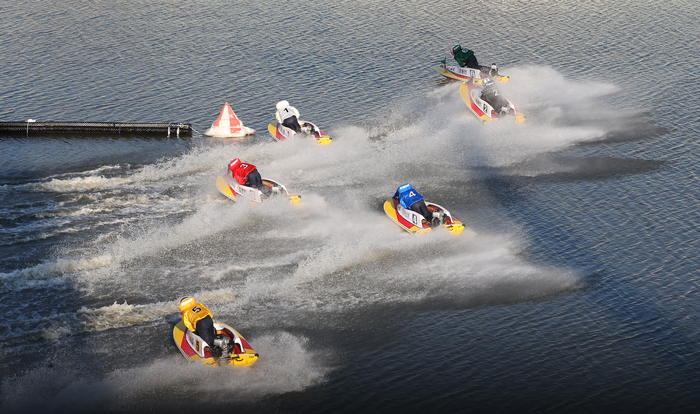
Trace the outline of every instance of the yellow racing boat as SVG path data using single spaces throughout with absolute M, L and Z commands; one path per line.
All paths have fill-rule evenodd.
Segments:
M 477 68 L 461 67 L 457 65 L 447 65 L 446 60 L 447 59 L 440 61 L 440 65 L 435 69 L 444 77 L 455 80 L 466 81 L 474 79 L 479 80 L 489 78 L 499 82 L 505 83 L 509 81 L 509 77 L 500 74 L 496 65 L 488 66 L 479 65 Z
M 199 336 L 187 328 L 182 320 L 173 328 L 173 338 L 178 348 L 185 357 L 190 361 L 198 361 L 210 365 L 224 365 L 247 366 L 251 365 L 256 362 L 259 357 L 258 353 L 250 345 L 239 333 L 231 327 L 218 321 L 214 321 L 214 328 L 216 331 L 216 338 L 213 345 L 219 346 L 223 351 L 222 357 L 218 358 L 213 357 L 210 350 L 210 344 L 208 344 Z
M 220 192 L 225 196 L 235 201 L 246 200 L 254 204 L 258 204 L 272 197 L 278 196 L 287 198 L 292 205 L 296 205 L 300 202 L 301 196 L 288 191 L 285 186 L 280 183 L 270 179 L 263 179 L 262 182 L 270 191 L 268 195 L 263 194 L 263 192 L 255 188 L 246 186 L 240 184 L 229 174 L 227 175 L 218 177 L 216 184 Z
M 306 121 L 299 121 L 300 126 L 302 127 L 302 133 L 297 133 L 293 130 L 282 125 L 276 121 L 268 125 L 268 130 L 273 137 L 278 141 L 282 141 L 288 139 L 292 139 L 296 137 L 310 136 L 315 138 L 318 145 L 329 145 L 332 141 L 331 137 L 321 130 L 313 123 Z
M 484 81 L 472 79 L 463 83 L 460 87 L 460 94 L 471 112 L 484 123 L 489 123 L 498 119 L 508 117 L 515 118 L 517 122 L 525 122 L 525 116 L 519 111 L 518 111 L 513 103 L 499 95 L 496 97 L 497 105 L 493 99 L 489 102 L 482 93 L 484 89 L 484 84 L 493 82 L 489 80 Z
M 436 223 L 430 223 L 420 214 L 412 210 L 407 209 L 402 206 L 398 199 L 392 198 L 384 202 L 384 209 L 386 214 L 398 225 L 406 231 L 412 234 L 423 234 L 429 232 L 438 227 L 443 227 L 455 234 L 461 233 L 465 227 L 462 222 L 458 220 L 445 208 L 437 204 L 425 201 L 428 211 L 433 214 L 433 221 Z

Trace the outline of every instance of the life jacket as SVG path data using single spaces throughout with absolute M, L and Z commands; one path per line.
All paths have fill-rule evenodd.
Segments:
M 255 165 L 247 163 L 243 163 L 236 157 L 229 165 L 229 169 L 231 172 L 234 179 L 241 185 L 245 185 L 247 181 L 247 177 L 249 173 L 256 169 Z
M 460 45 L 456 45 L 451 51 L 455 59 L 460 67 L 469 67 L 476 68 L 478 65 L 473 51 L 468 49 L 463 49 Z
M 300 116 L 299 112 L 298 111 L 295 107 L 291 106 L 286 106 L 277 110 L 276 115 L 276 119 L 277 119 L 279 123 L 283 123 L 285 119 L 295 116 L 298 120 Z
M 424 197 L 417 192 L 412 186 L 411 184 L 405 184 L 400 186 L 393 198 L 399 198 L 399 201 L 402 206 L 407 209 L 410 209 L 413 204 L 424 199 Z
M 211 311 L 205 306 L 199 303 L 194 302 L 193 305 L 182 312 L 182 318 L 184 325 L 191 331 L 195 333 L 196 329 L 197 320 L 198 321 L 208 316 L 213 318 Z

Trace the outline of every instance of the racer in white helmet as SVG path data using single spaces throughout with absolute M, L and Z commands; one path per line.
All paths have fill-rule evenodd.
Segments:
M 282 100 L 276 104 L 276 118 L 279 123 L 284 126 L 293 130 L 298 133 L 302 132 L 302 128 L 299 123 L 299 119 L 300 115 L 298 110 L 294 107 L 290 105 L 288 101 Z

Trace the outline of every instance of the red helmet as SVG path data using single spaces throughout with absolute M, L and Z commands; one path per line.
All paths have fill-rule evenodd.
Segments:
M 236 158 L 234 158 L 229 164 L 229 170 L 233 171 L 241 162 L 240 159 Z

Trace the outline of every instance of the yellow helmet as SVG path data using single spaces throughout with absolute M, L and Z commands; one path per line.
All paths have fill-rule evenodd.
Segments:
M 181 312 L 183 312 L 188 309 L 195 303 L 196 303 L 194 298 L 192 297 L 183 297 L 182 299 L 181 297 L 179 308 Z

